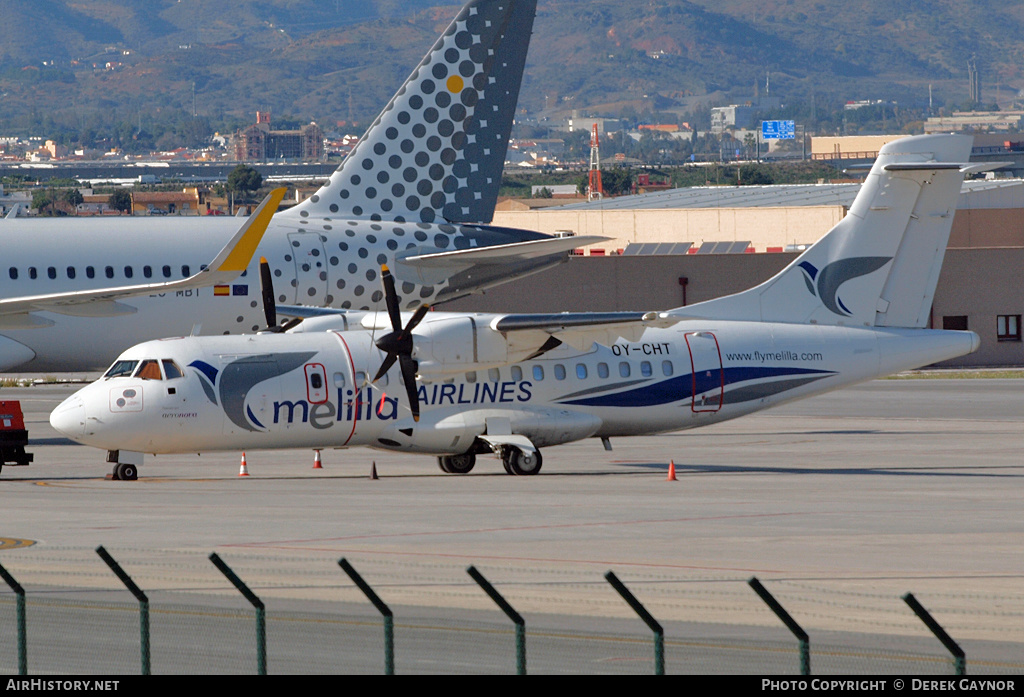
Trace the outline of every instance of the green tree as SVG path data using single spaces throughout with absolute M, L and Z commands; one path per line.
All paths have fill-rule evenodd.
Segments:
M 31 207 L 39 211 L 39 215 L 54 215 L 54 210 L 53 206 L 54 202 L 54 196 L 52 190 L 42 189 L 38 189 L 33 194 Z
M 127 189 L 119 188 L 112 193 L 109 197 L 107 203 L 110 208 L 122 212 L 130 212 L 132 207 L 132 201 L 131 194 Z
M 80 191 L 76 188 L 72 188 L 64 191 L 61 197 L 71 208 L 75 212 L 77 213 L 77 206 L 81 205 L 84 202 L 84 198 Z
M 229 191 L 236 194 L 241 200 L 245 200 L 249 197 L 262 186 L 262 176 L 258 171 L 253 168 L 243 164 L 240 164 L 230 172 L 227 179 L 227 187 Z

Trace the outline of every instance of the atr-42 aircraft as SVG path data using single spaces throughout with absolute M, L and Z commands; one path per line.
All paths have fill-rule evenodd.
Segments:
M 426 306 L 402 316 L 389 272 L 382 273 L 389 314 L 358 313 L 309 319 L 285 333 L 171 339 L 144 343 L 125 351 L 103 378 L 66 399 L 51 415 L 51 425 L 74 440 L 106 450 L 119 478 L 135 478 L 143 454 L 279 448 L 366 446 L 397 451 L 437 454 L 442 471 L 470 472 L 479 453 L 496 452 L 510 474 L 536 474 L 542 465 L 539 448 L 591 437 L 607 438 L 695 428 L 874 378 L 967 354 L 979 348 L 974 332 L 925 329 L 963 176 L 987 166 L 969 164 L 970 136 L 916 136 L 884 145 L 846 218 L 775 277 L 748 291 L 667 312 L 498 315 L 427 312 Z
M 466 4 L 331 178 L 314 196 L 273 218 L 258 252 L 271 261 L 280 303 L 359 310 L 383 309 L 378 277 L 380 265 L 387 263 L 398 279 L 399 303 L 409 308 L 457 297 L 565 261 L 568 250 L 600 238 L 554 238 L 540 233 L 481 225 L 492 218 L 535 13 L 536 0 L 473 0 Z M 199 328 L 202 335 L 257 331 L 263 324 L 255 262 L 234 283 L 167 291 L 146 286 L 186 279 L 211 260 L 240 226 L 238 219 L 177 217 L 37 220 L 0 220 L 3 260 L 0 264 L 0 370 L 101 370 L 128 344 Z M 107 300 L 115 292 L 120 302 Z

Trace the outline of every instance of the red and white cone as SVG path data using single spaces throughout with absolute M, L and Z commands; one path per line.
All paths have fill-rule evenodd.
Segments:
M 322 465 L 321 456 L 321 450 L 315 450 L 315 455 L 313 469 L 323 469 Z
M 674 462 L 673 460 L 670 460 L 670 465 L 668 471 L 667 481 L 677 481 Z
M 239 475 L 237 476 L 244 477 L 250 476 L 247 468 L 245 452 L 242 453 Z

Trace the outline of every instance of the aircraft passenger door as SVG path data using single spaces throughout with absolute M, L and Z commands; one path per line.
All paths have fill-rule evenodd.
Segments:
M 319 363 L 309 363 L 304 366 L 304 370 L 306 379 L 307 401 L 311 404 L 320 404 L 328 401 L 328 387 L 325 367 Z
M 295 293 L 293 302 L 301 304 L 322 304 L 327 293 L 328 265 L 322 238 L 318 233 L 308 232 L 288 233 L 288 238 L 295 269 L 295 274 L 293 286 Z
M 723 402 L 724 378 L 720 351 L 716 337 L 711 332 L 694 332 L 684 334 L 690 355 L 692 372 L 692 402 L 691 407 L 693 412 L 716 412 L 720 410 Z

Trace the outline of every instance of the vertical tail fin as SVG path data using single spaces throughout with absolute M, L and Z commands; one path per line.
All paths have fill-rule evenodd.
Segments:
M 884 145 L 846 217 L 827 234 L 773 278 L 750 290 L 677 310 L 681 314 L 708 318 L 860 326 L 921 327 L 926 326 L 964 175 L 968 169 L 973 138 L 959 135 L 927 135 L 903 138 Z
M 466 4 L 326 184 L 314 195 L 283 215 L 287 217 L 323 217 L 428 222 L 442 219 L 452 222 L 488 222 L 492 219 L 536 9 L 536 0 L 472 0 Z

